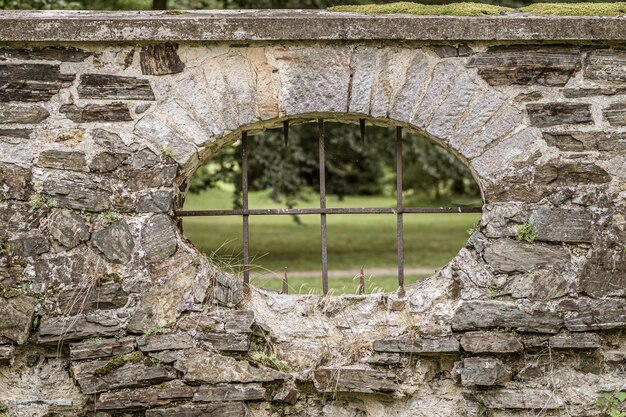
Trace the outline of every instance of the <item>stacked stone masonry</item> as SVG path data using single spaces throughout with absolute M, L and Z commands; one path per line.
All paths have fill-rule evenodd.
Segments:
M 626 387 L 626 44 L 599 41 L 591 43 L 471 42 L 250 41 L 244 44 L 223 42 L 8 43 L 0 46 L 0 403 L 11 416 L 186 416 L 329 416 L 600 416 L 597 399 Z M 319 117 L 392 126 L 423 134 L 450 150 L 471 168 L 483 192 L 484 210 L 480 225 L 457 256 L 433 276 L 408 288 L 404 299 L 392 294 L 325 297 L 281 294 L 255 289 L 245 296 L 239 279 L 217 269 L 183 235 L 173 211 L 181 208 L 193 170 L 238 138 L 241 133 L 280 126 L 284 119 Z M 516 240 L 516 229 L 530 221 L 538 231 L 535 243 Z

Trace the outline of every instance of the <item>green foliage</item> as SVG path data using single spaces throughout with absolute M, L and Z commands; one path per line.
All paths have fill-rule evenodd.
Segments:
M 596 404 L 598 409 L 602 412 L 609 417 L 626 417 L 626 411 L 620 410 L 620 408 L 624 408 L 620 405 L 626 401 L 626 392 L 619 392 L 615 392 L 611 394 L 607 393 L 601 395 L 598 399 Z
M 102 214 L 102 220 L 106 223 L 112 223 L 116 221 L 120 218 L 118 213 L 108 211 Z
M 528 242 L 529 243 L 533 243 L 535 240 L 537 235 L 537 231 L 534 225 L 530 222 L 526 222 L 517 227 L 516 234 L 516 239 L 522 241 Z
M 159 335 L 164 333 L 164 329 L 160 327 L 154 327 L 156 328 L 151 328 L 144 331 L 143 334 L 146 336 L 150 336 Z
M 38 194 L 36 194 L 31 198 L 29 212 L 31 213 L 44 207 L 53 208 L 58 206 L 58 201 L 52 198 L 48 199 Z
M 7 405 L 3 403 L 0 403 L 0 417 L 10 417 L 9 410 Z
M 626 2 L 602 3 L 590 3 L 535 3 L 525 7 L 521 8 L 521 11 L 529 13 L 549 15 L 566 16 L 617 16 L 626 14 Z
M 162 156 L 167 158 L 168 157 L 172 157 L 173 153 L 173 149 L 169 147 L 165 147 L 161 145 L 159 145 L 158 149 Z
M 140 352 L 136 351 L 126 355 L 120 355 L 113 358 L 102 366 L 95 369 L 94 375 L 100 377 L 104 376 L 120 368 L 128 363 L 136 364 L 144 360 L 144 355 Z
M 288 373 L 290 370 L 289 366 L 284 362 L 272 355 L 268 355 L 264 353 L 256 353 L 252 355 L 252 360 L 257 363 L 282 372 Z
M 409 2 L 397 2 L 386 4 L 352 5 L 338 6 L 331 7 L 327 10 L 338 12 L 377 13 L 387 14 L 392 13 L 402 13 L 422 15 L 437 15 L 468 16 L 498 15 L 503 11 L 511 11 L 511 9 L 505 7 L 480 3 L 470 2 L 465 2 L 446 4 L 440 4 L 434 5 Z

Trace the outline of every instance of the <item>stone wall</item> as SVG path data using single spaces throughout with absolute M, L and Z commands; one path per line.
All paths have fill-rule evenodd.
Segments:
M 58 43 L 3 44 L 0 50 L 0 414 L 5 405 L 10 416 L 333 416 L 600 416 L 597 399 L 625 388 L 626 381 L 626 54 L 623 44 L 466 42 L 378 42 L 301 40 L 248 42 Z M 312 117 L 368 122 L 420 132 L 446 147 L 472 168 L 485 201 L 482 221 L 458 255 L 436 275 L 408 288 L 406 297 L 384 294 L 326 297 L 281 294 L 254 289 L 245 296 L 240 281 L 209 263 L 180 232 L 174 211 L 181 208 L 189 179 L 196 168 L 247 131 L 279 126 L 286 119 Z M 524 228 L 535 239 L 520 240 Z

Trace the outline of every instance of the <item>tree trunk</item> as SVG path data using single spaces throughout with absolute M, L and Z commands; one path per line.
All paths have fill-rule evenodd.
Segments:
M 153 0 L 153 4 L 152 9 L 155 10 L 166 10 L 167 8 L 167 0 Z

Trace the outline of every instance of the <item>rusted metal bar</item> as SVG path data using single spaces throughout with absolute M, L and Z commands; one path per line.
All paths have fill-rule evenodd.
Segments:
M 359 120 L 360 134 L 361 144 L 364 145 L 365 143 L 365 134 L 366 132 L 365 119 L 361 119 Z
M 287 150 L 289 143 L 289 121 L 287 120 L 283 122 L 283 130 L 284 146 L 285 150 Z
M 404 259 L 403 236 L 403 192 L 402 147 L 402 127 L 396 127 L 396 183 L 397 205 L 397 251 L 398 273 L 398 283 L 399 287 L 397 293 L 399 297 L 405 297 L 404 282 Z
M 248 211 L 248 143 L 247 132 L 243 131 L 241 140 L 242 142 L 242 206 L 243 211 Z M 250 276 L 249 275 L 249 214 L 244 213 L 242 218 L 243 222 L 243 277 L 244 289 L 247 293 L 249 289 Z
M 358 291 L 359 295 L 361 295 L 365 294 L 365 290 L 364 271 L 364 267 L 362 266 L 360 270 L 359 280 L 359 284 Z
M 331 215 L 338 214 L 395 214 L 399 213 L 418 214 L 436 213 L 447 214 L 445 213 L 453 214 L 482 213 L 482 207 L 425 207 L 419 208 L 407 207 L 403 207 L 399 212 L 397 208 L 293 208 L 289 209 L 285 208 L 273 209 L 252 209 L 244 210 L 240 209 L 230 210 L 199 210 L 177 211 L 176 216 L 182 217 L 207 216 L 254 215 L 312 215 L 327 214 Z
M 282 294 L 289 294 L 288 282 L 287 267 L 284 268 L 284 273 L 282 289 Z
M 325 148 L 324 127 L 324 123 L 323 119 L 318 119 L 318 126 L 319 160 L 320 209 L 326 209 L 326 193 L 325 170 Z M 327 246 L 327 234 L 326 213 L 322 212 L 320 215 L 321 229 L 322 273 L 322 283 L 323 295 L 328 295 L 328 269 Z

